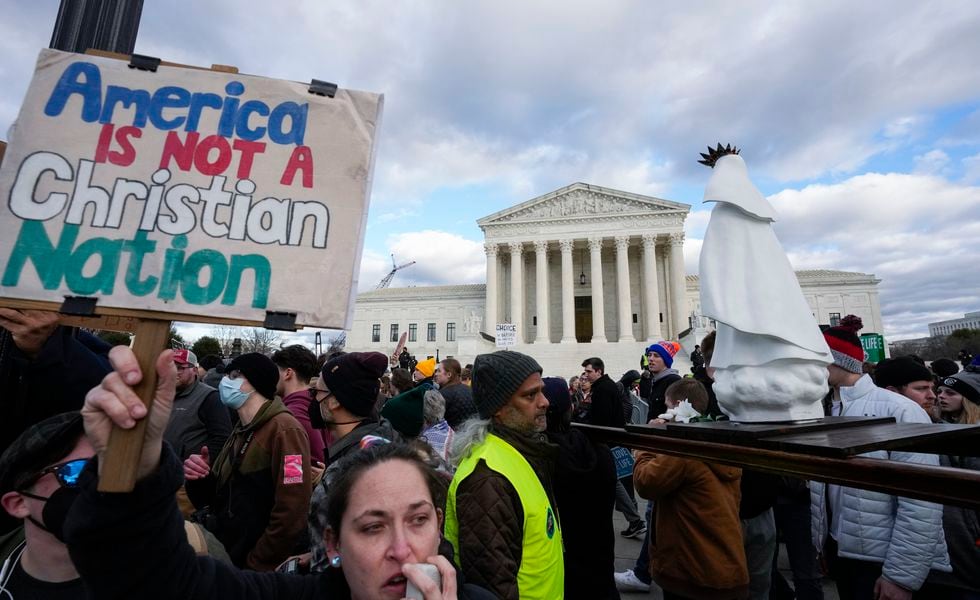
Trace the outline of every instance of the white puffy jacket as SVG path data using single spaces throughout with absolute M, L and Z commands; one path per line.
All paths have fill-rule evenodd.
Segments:
M 942 525 L 943 505 L 873 491 L 841 487 L 840 504 L 840 537 L 837 541 L 839 556 L 883 563 L 882 575 L 891 581 L 911 590 L 918 590 L 931 569 L 951 571 Z M 843 406 L 842 416 L 894 417 L 897 422 L 931 423 L 927 413 L 913 401 L 899 394 L 877 387 L 868 375 L 864 375 L 854 386 L 839 388 Z M 826 483 L 811 482 L 811 531 L 813 541 L 819 553 L 823 549 L 830 523 L 826 508 Z M 939 462 L 937 455 L 880 450 L 860 455 L 866 457 L 937 466 Z

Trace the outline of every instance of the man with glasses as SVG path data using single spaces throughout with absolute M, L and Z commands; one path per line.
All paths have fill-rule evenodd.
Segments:
M 203 446 L 207 446 L 215 455 L 224 445 L 231 431 L 231 420 L 229 412 L 221 403 L 218 390 L 198 380 L 197 356 L 187 349 L 174 350 L 174 362 L 177 368 L 177 393 L 170 419 L 164 438 L 172 447 L 181 460 L 185 460 L 192 454 L 200 453 Z
M 78 478 L 94 450 L 85 436 L 80 413 L 76 411 L 56 415 L 28 428 L 0 457 L 0 501 L 6 513 L 23 522 L 23 526 L 0 539 L 0 598 L 45 598 L 56 600 L 86 597 L 84 586 L 69 556 L 63 535 L 64 520 L 78 493 Z

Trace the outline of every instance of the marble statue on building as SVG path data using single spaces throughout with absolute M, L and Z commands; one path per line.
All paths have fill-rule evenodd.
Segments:
M 749 179 L 746 166 L 737 149 L 719 145 L 700 161 L 714 169 L 705 191 L 704 201 L 715 203 L 705 235 L 700 257 L 700 293 L 702 314 L 716 322 L 717 336 L 711 365 L 715 370 L 715 392 L 722 410 L 734 421 L 751 422 L 810 419 L 824 416 L 821 401 L 827 391 L 827 366 L 834 360 L 800 288 L 799 282 L 771 225 L 776 217 L 774 209 Z

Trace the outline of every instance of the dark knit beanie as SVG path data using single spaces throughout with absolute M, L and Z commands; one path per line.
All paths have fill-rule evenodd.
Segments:
M 571 410 L 571 398 L 567 384 L 564 379 L 557 377 L 547 377 L 543 378 L 544 386 L 543 392 L 549 403 L 547 414 L 550 423 L 553 418 L 558 418 Z M 637 376 L 639 379 L 639 374 L 637 371 Z
M 226 369 L 226 373 L 237 370 L 242 374 L 256 391 L 266 399 L 271 400 L 275 398 L 279 379 L 279 372 L 274 362 L 265 355 L 258 353 L 247 353 L 234 358 Z
M 481 418 L 488 419 L 507 403 L 528 377 L 534 373 L 542 373 L 542 368 L 532 357 L 518 352 L 502 350 L 493 353 L 478 355 L 473 363 L 472 386 L 473 396 Z
M 427 391 L 434 389 L 431 385 L 426 383 L 393 397 L 386 402 L 381 412 L 381 416 L 390 421 L 395 430 L 409 438 L 418 437 L 424 424 L 424 396 Z
M 975 404 L 980 405 L 980 373 L 971 371 L 964 371 L 943 379 L 940 385 L 951 389 Z
M 851 373 L 862 374 L 865 354 L 857 333 L 863 326 L 862 320 L 854 315 L 848 315 L 843 318 L 838 326 L 830 328 L 823 332 L 826 341 L 831 350 L 834 360 L 833 364 Z
M 908 356 L 895 357 L 897 358 L 885 359 L 877 364 L 874 371 L 874 378 L 877 386 L 884 388 L 889 386 L 899 388 L 916 381 L 926 381 L 931 383 L 933 379 L 933 374 L 929 369 Z
M 32 478 L 47 466 L 58 462 L 71 452 L 80 437 L 84 434 L 82 418 L 79 411 L 72 411 L 50 417 L 27 428 L 0 456 L 0 494 L 22 489 L 25 484 L 32 483 Z
M 375 406 L 380 387 L 379 379 L 386 371 L 389 359 L 383 354 L 376 352 L 351 352 L 331 358 L 323 367 L 320 376 L 326 386 L 344 408 L 356 416 L 363 417 L 371 416 Z
M 941 378 L 948 377 L 957 373 L 960 371 L 959 365 L 954 361 L 948 358 L 941 358 L 932 362 L 930 365 L 931 370 L 936 376 Z

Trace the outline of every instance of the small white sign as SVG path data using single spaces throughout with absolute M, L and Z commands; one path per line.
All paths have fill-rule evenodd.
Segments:
M 509 348 L 516 345 L 517 337 L 516 325 L 507 323 L 498 323 L 495 328 L 496 336 L 496 348 Z

